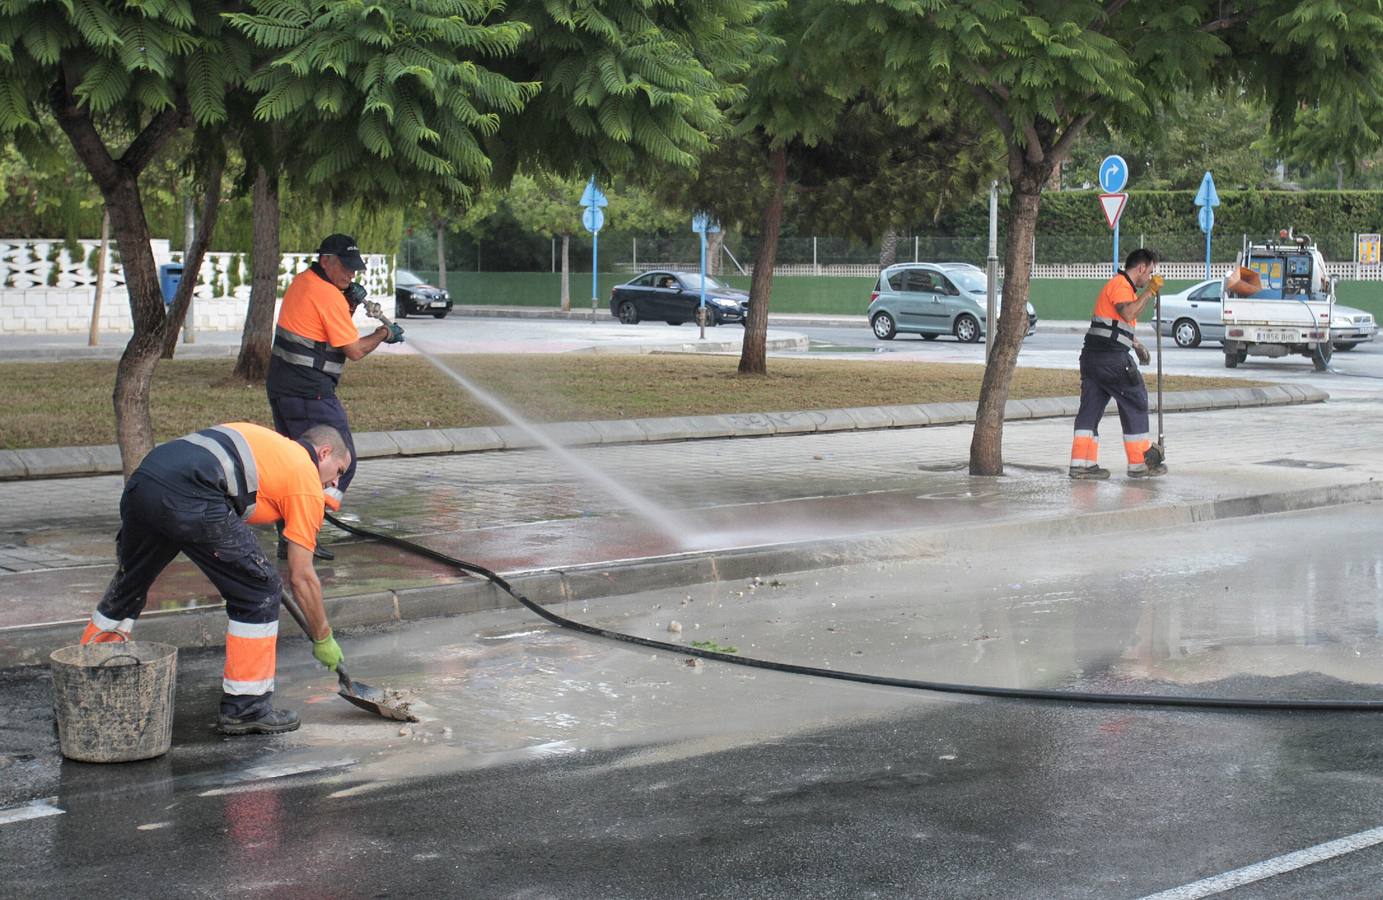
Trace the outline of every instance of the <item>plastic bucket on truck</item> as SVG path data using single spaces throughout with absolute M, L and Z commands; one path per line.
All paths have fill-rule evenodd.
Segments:
M 123 640 L 64 647 L 51 653 L 50 662 L 53 684 L 53 703 L 63 757 L 86 762 L 120 762 L 154 758 L 167 752 L 171 745 L 177 648 L 169 644 Z

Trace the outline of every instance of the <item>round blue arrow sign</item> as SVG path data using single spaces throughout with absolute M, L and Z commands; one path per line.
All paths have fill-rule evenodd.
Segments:
M 603 226 L 605 217 L 603 211 L 598 207 L 592 206 L 586 208 L 583 212 L 582 217 L 582 221 L 585 228 L 591 232 L 598 232 Z
M 1109 155 L 1101 162 L 1098 175 L 1100 185 L 1106 193 L 1116 193 L 1121 191 L 1127 183 L 1129 171 L 1126 161 L 1120 155 Z

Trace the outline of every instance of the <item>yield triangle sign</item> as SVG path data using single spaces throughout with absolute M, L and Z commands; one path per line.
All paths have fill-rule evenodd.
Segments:
M 1109 228 L 1114 229 L 1117 225 L 1128 198 L 1127 193 L 1106 193 L 1099 195 L 1099 197 Z

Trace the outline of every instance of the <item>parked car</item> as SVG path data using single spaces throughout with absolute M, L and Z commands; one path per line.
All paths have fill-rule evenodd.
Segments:
M 873 291 L 868 309 L 868 317 L 875 336 L 881 340 L 891 340 L 897 333 L 917 333 L 925 340 L 933 340 L 940 335 L 949 334 L 964 342 L 977 342 L 983 338 L 986 326 L 987 296 L 987 281 L 984 271 L 968 263 L 904 263 L 887 267 L 880 274 Z M 1028 334 L 1035 332 L 1037 317 L 1030 302 L 1027 306 Z
M 696 321 L 701 297 L 701 276 L 697 273 L 682 273 L 658 270 L 645 272 L 611 290 L 610 313 L 625 324 L 635 324 L 644 320 L 664 321 L 673 326 Z M 707 324 L 746 323 L 750 298 L 747 293 L 725 285 L 708 276 L 705 281 L 708 316 Z
M 416 275 L 409 270 L 397 269 L 395 275 L 395 319 L 402 319 L 411 314 L 429 314 L 438 319 L 445 318 L 452 309 L 453 302 L 447 291 L 425 283 Z
M 1155 320 L 1161 334 L 1172 337 L 1178 347 L 1195 348 L 1205 341 L 1223 342 L 1225 336 L 1221 310 L 1222 279 L 1208 279 L 1181 291 L 1161 297 L 1162 318 Z M 1361 343 L 1375 340 L 1377 325 L 1373 314 L 1356 308 L 1334 304 L 1331 331 L 1333 349 L 1345 351 L 1352 350 Z

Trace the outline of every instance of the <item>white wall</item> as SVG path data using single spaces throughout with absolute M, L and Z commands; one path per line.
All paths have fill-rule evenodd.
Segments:
M 4 240 L 0 242 L 0 334 L 86 334 L 90 327 L 97 275 L 88 261 L 100 241 L 82 240 L 80 253 L 73 253 L 59 240 Z M 208 253 L 199 272 L 201 281 L 195 290 L 191 316 L 194 331 L 241 331 L 249 301 L 249 260 L 242 254 Z M 133 328 L 123 271 L 113 258 L 108 263 L 99 323 L 101 332 L 130 332 Z M 362 279 L 371 297 L 393 296 L 393 257 L 376 254 L 364 256 L 368 267 Z M 285 253 L 280 266 L 280 296 L 292 277 L 313 261 L 315 253 Z M 182 254 L 170 253 L 167 240 L 151 241 L 157 265 L 179 261 Z M 232 289 L 230 271 L 236 267 L 242 283 Z

